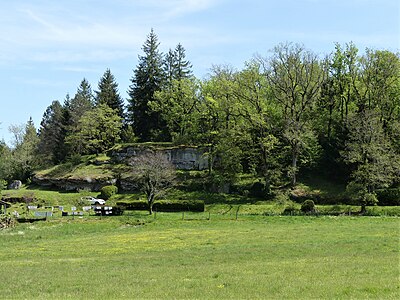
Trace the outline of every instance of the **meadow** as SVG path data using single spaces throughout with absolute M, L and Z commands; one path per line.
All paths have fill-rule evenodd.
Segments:
M 234 299 L 308 299 L 312 298 L 363 299 L 398 299 L 400 295 L 399 280 L 399 217 L 299 216 L 277 216 L 241 215 L 237 220 L 226 214 L 213 214 L 209 221 L 206 214 L 188 214 L 183 221 L 181 213 L 159 213 L 155 216 L 149 216 L 144 212 L 131 212 L 119 217 L 55 218 L 31 224 L 20 224 L 13 228 L 0 231 L 0 294 L 2 299 Z

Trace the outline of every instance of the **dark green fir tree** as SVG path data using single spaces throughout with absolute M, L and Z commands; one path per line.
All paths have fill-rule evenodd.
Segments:
M 149 102 L 154 101 L 154 96 L 155 92 L 160 91 L 165 79 L 165 74 L 163 68 L 163 54 L 158 50 L 159 45 L 158 38 L 153 29 L 152 29 L 143 46 L 144 55 L 139 57 L 139 62 L 131 79 L 131 84 L 128 90 L 128 121 L 132 124 L 136 136 L 142 141 L 157 141 L 166 139 L 165 134 L 166 127 L 159 112 L 152 111 L 149 107 Z
M 97 107 L 101 104 L 105 104 L 106 105 L 117 112 L 118 116 L 122 118 L 124 117 L 124 105 L 123 100 L 120 95 L 118 91 L 118 85 L 113 74 L 111 73 L 110 69 L 107 69 L 100 80 L 98 84 L 98 91 L 95 91 L 96 95 L 95 100 Z

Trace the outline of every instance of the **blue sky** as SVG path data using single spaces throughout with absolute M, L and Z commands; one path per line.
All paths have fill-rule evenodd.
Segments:
M 272 48 L 281 42 L 299 42 L 320 55 L 328 54 L 333 51 L 335 41 L 342 44 L 353 41 L 362 52 L 366 48 L 385 49 L 397 52 L 400 48 L 400 3 L 396 0 L 281 0 L 275 1 L 263 0 L 161 0 L 22 0 L 8 1 L 2 0 L 0 4 L 0 138 L 9 143 L 11 136 L 8 131 L 10 124 L 25 124 L 30 116 L 39 127 L 43 113 L 53 100 L 63 101 L 68 92 L 73 97 L 82 78 L 87 78 L 95 91 L 99 80 L 106 69 L 110 68 L 117 80 L 122 97 L 127 98 L 126 92 L 142 46 L 150 29 L 154 29 L 159 38 L 161 51 L 166 52 L 180 42 L 186 48 L 187 58 L 192 62 L 195 74 L 198 78 L 204 78 L 213 64 L 230 64 L 239 69 L 256 53 L 266 56 Z

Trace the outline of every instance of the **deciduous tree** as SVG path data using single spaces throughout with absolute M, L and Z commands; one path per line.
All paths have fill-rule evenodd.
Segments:
M 268 68 L 266 75 L 271 86 L 274 99 L 280 104 L 282 111 L 283 123 L 283 136 L 290 147 L 291 162 L 288 173 L 291 179 L 291 186 L 295 186 L 297 182 L 297 177 L 299 158 L 303 150 L 310 145 L 315 144 L 316 138 L 314 134 L 310 123 L 315 104 L 319 96 L 320 88 L 324 74 L 319 61 L 316 55 L 302 46 L 289 44 L 281 44 L 275 48 L 272 58 L 267 63 Z
M 122 125 L 121 118 L 117 115 L 113 109 L 104 104 L 100 104 L 100 105 L 86 112 L 80 119 L 74 131 L 66 138 L 66 142 L 74 154 L 97 154 L 102 152 L 111 147 L 120 140 L 120 133 Z
M 133 176 L 141 191 L 145 193 L 150 215 L 153 211 L 153 206 L 155 199 L 168 190 L 173 185 L 175 177 L 175 171 L 173 165 L 167 158 L 166 154 L 161 152 L 153 152 L 149 151 L 141 154 L 131 160 L 132 170 Z

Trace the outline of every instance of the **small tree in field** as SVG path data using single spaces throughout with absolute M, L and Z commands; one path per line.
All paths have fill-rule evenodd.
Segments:
M 146 195 L 148 205 L 149 213 L 152 214 L 153 210 L 152 210 L 155 199 L 167 190 L 173 185 L 175 178 L 175 173 L 174 166 L 168 160 L 165 154 L 158 152 L 153 152 L 149 151 L 143 153 L 132 159 L 131 164 L 133 167 L 133 176 L 137 183 L 141 191 L 145 193 Z

